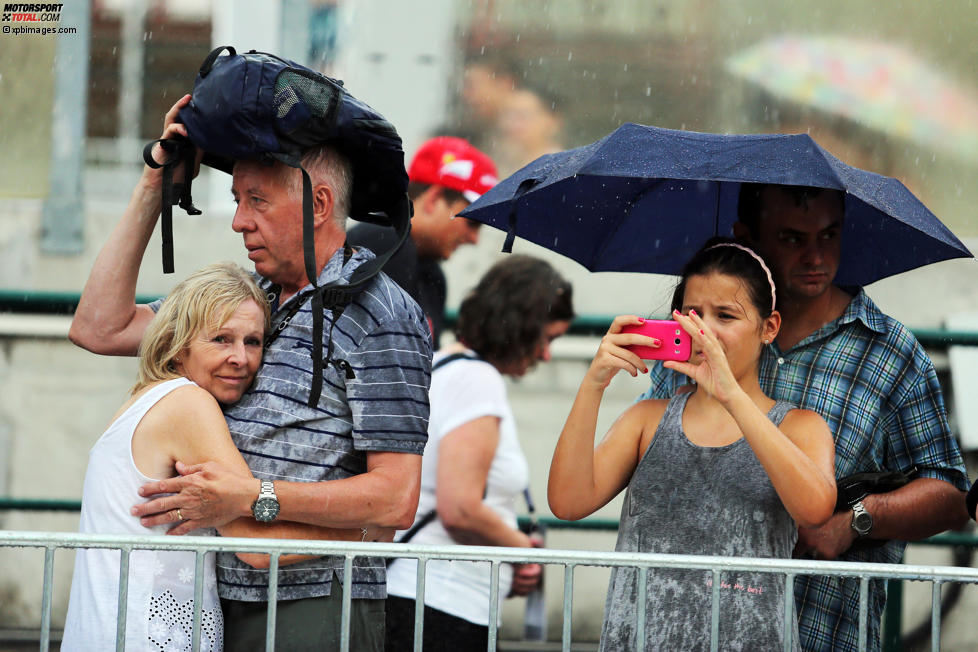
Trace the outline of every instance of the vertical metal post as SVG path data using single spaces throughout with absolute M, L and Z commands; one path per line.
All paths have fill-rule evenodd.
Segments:
M 712 574 L 711 613 L 711 652 L 717 652 L 718 648 L 719 632 L 719 602 L 721 582 L 721 575 L 719 569 L 713 569 Z
M 868 628 L 868 600 L 869 578 L 863 577 L 860 580 L 859 613 L 858 648 L 860 652 L 866 652 L 867 648 Z
M 783 648 L 785 652 L 791 652 L 793 644 L 793 627 L 791 626 L 794 621 L 795 614 L 794 591 L 794 585 L 795 575 L 790 573 L 785 575 L 784 606 L 784 623 L 783 630 L 784 644 Z
M 309 0 L 281 0 L 281 56 L 307 66 L 310 58 L 310 27 L 311 9 Z
M 424 614 L 426 573 L 427 558 L 423 557 L 418 559 L 417 568 L 415 603 L 414 626 L 414 652 L 422 652 L 423 640 Z
M 644 652 L 645 648 L 647 609 L 647 586 L 648 568 L 643 566 L 638 568 L 637 589 L 638 602 L 636 612 L 636 652 Z
M 195 554 L 194 597 L 194 605 L 192 617 L 192 652 L 199 652 L 200 648 L 202 612 L 204 577 L 204 567 L 205 553 L 201 550 L 197 550 Z
M 497 648 L 498 624 L 499 596 L 499 574 L 500 562 L 495 560 L 491 562 L 489 618 L 489 642 L 487 648 L 488 652 L 494 652 Z
M 341 652 L 349 652 L 350 648 L 351 607 L 352 591 L 353 555 L 348 553 L 344 559 L 344 569 L 341 620 L 341 633 L 340 648 Z
M 58 35 L 54 66 L 54 98 L 52 116 L 50 179 L 49 193 L 43 205 L 41 232 L 41 250 L 47 253 L 64 254 L 77 254 L 82 252 L 84 218 L 81 186 L 84 158 L 90 34 L 90 2 L 86 0 L 63 3 L 60 24 L 66 27 L 77 27 L 77 33 Z
M 931 626 L 931 648 L 933 652 L 939 652 L 940 648 L 941 630 L 941 594 L 943 582 L 939 581 L 933 582 L 932 597 Z
M 571 652 L 572 631 L 573 595 L 574 573 L 575 567 L 572 563 L 564 566 L 564 585 L 562 611 L 563 611 L 562 634 L 562 652 Z
M 275 648 L 277 605 L 278 577 L 279 560 L 280 552 L 273 552 L 270 556 L 268 599 L 266 629 L 266 652 L 273 652 Z
M 53 564 L 55 549 L 52 545 L 45 548 L 45 555 L 43 577 L 42 610 L 40 650 L 43 652 L 49 649 L 50 642 L 51 611 L 53 587 Z
M 145 32 L 145 21 L 147 13 L 147 0 L 128 0 L 122 15 L 120 65 L 117 142 L 119 163 L 138 161 L 141 126 L 144 68 Z
M 131 547 L 127 546 L 120 549 L 120 568 L 117 613 L 116 644 L 116 648 L 117 652 L 124 652 L 126 640 L 126 624 L 128 597 L 128 590 Z

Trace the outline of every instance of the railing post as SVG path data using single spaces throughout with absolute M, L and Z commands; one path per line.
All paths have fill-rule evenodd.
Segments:
M 352 586 L 353 562 L 353 554 L 347 554 L 344 559 L 344 569 L 341 620 L 341 633 L 340 648 L 341 652 L 349 652 L 350 648 L 350 642 Z
M 931 621 L 931 648 L 933 652 L 939 652 L 941 635 L 941 592 L 943 583 L 940 581 L 933 582 L 932 600 Z
M 425 601 L 425 589 L 427 558 L 421 557 L 418 561 L 416 573 L 415 613 L 414 618 L 414 643 L 413 648 L 414 652 L 422 652 L 423 646 L 424 611 Z
M 42 608 L 41 634 L 40 649 L 43 652 L 49 649 L 50 643 L 51 610 L 53 586 L 53 564 L 55 548 L 52 546 L 45 547 L 45 555 L 43 579 Z
M 860 577 L 859 609 L 858 632 L 858 648 L 859 652 L 866 652 L 867 648 L 868 630 L 868 601 L 869 577 Z
M 713 569 L 712 574 L 711 615 L 711 652 L 717 652 L 718 648 L 719 632 L 719 601 L 721 582 L 721 572 L 717 569 Z
M 574 575 L 575 565 L 571 564 L 564 565 L 564 584 L 562 610 L 562 652 L 570 652 L 571 648 L 572 634 L 572 626 Z
M 273 652 L 275 648 L 277 605 L 278 581 L 279 557 L 280 553 L 276 552 L 270 555 L 269 577 L 269 585 L 267 598 L 266 631 L 266 652 Z
M 791 626 L 794 621 L 795 612 L 794 591 L 795 575 L 790 573 L 785 575 L 784 592 L 784 628 L 783 632 L 784 638 L 784 644 L 783 648 L 785 652 L 790 652 L 793 648 L 793 627 Z
M 116 644 L 116 648 L 117 652 L 125 652 L 126 627 L 130 557 L 132 550 L 131 546 L 124 546 L 120 551 L 120 568 L 117 613 Z
M 645 648 L 647 609 L 647 590 L 648 568 L 644 566 L 638 568 L 637 591 L 638 602 L 636 612 L 636 652 L 644 652 Z
M 192 652 L 199 652 L 200 649 L 202 612 L 204 577 L 204 570 L 205 552 L 199 549 L 195 554 L 194 597 L 194 606 L 192 618 Z
M 499 580 L 500 562 L 495 560 L 491 562 L 490 584 L 489 625 L 489 640 L 487 648 L 488 652 L 495 652 L 497 648 L 498 624 L 499 596 Z

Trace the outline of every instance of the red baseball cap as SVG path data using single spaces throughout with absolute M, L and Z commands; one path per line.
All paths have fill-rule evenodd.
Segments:
M 417 151 L 408 170 L 409 179 L 414 182 L 443 186 L 461 192 L 470 202 L 474 201 L 498 182 L 496 166 L 488 156 L 462 138 L 444 136 L 427 140 Z

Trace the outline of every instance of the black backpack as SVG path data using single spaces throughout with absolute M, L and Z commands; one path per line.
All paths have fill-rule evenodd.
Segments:
M 323 364 L 330 362 L 332 341 L 325 360 L 322 353 L 323 308 L 332 309 L 334 321 L 407 239 L 412 208 L 407 195 L 408 182 L 401 140 L 393 126 L 381 115 L 346 91 L 342 82 L 275 55 L 253 51 L 238 55 L 232 46 L 222 46 L 212 51 L 204 60 L 195 81 L 191 101 L 179 112 L 179 120 L 186 125 L 190 140 L 153 141 L 144 148 L 144 161 L 153 168 L 161 165 L 152 160 L 151 149 L 156 142 L 173 155 L 164 166 L 161 224 L 164 273 L 173 273 L 172 205 L 176 204 L 191 214 L 200 214 L 191 198 L 191 174 L 181 186 L 172 184 L 172 171 L 181 161 L 191 170 L 197 148 L 205 151 L 202 163 L 231 174 L 234 162 L 239 159 L 276 160 L 301 170 L 303 178 L 303 254 L 306 274 L 315 291 L 310 294 L 313 319 L 313 381 L 308 405 L 316 406 L 321 392 Z M 353 171 L 350 218 L 395 228 L 397 235 L 394 247 L 356 269 L 349 282 L 319 286 L 313 239 L 311 178 L 301 165 L 301 155 L 310 147 L 329 144 L 349 158 Z M 344 363 L 348 379 L 353 373 L 346 361 L 332 361 Z

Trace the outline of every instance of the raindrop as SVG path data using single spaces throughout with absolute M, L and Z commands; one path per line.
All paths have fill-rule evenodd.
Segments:
M 520 32 L 515 35 L 515 40 L 516 42 L 520 42 L 521 36 Z
M 628 68 L 628 63 L 624 64 L 623 69 L 624 72 L 627 72 Z
M 697 74 L 696 76 L 695 74 L 691 76 L 691 84 L 694 85 L 697 83 Z
M 651 96 L 651 86 L 647 86 L 646 91 L 646 97 Z
M 572 52 L 568 52 L 568 61 L 571 61 L 572 59 Z

